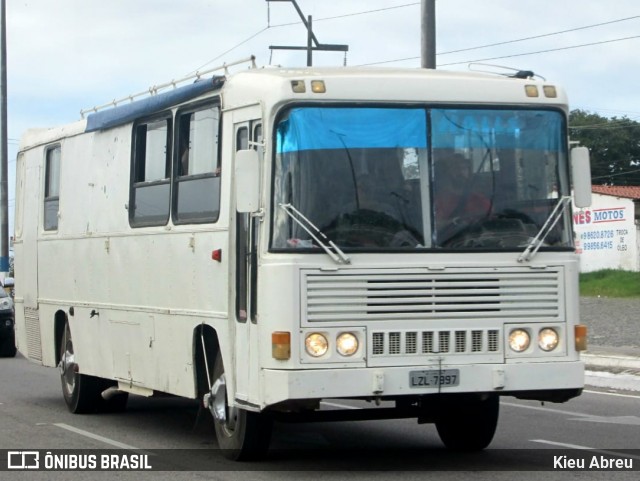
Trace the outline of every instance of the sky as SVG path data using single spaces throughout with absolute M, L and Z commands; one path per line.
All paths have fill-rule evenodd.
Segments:
M 196 72 L 254 55 L 258 66 L 277 65 L 288 67 L 306 66 L 306 52 L 270 51 L 269 45 L 306 45 L 306 32 L 292 3 L 286 1 L 234 0 L 7 0 L 8 135 L 9 139 L 9 217 L 14 209 L 14 171 L 19 139 L 27 128 L 59 126 L 80 119 L 80 110 L 105 103 Z M 474 70 L 506 72 L 495 66 L 531 71 L 566 88 L 572 109 L 579 108 L 603 115 L 640 119 L 640 90 L 637 86 L 640 69 L 640 0 L 436 0 L 436 67 L 459 71 Z M 350 45 L 345 62 L 350 66 L 374 64 L 384 67 L 420 68 L 420 0 L 297 0 L 302 12 L 313 17 L 314 32 L 321 43 Z M 343 66 L 346 56 L 340 52 L 316 52 L 313 65 Z

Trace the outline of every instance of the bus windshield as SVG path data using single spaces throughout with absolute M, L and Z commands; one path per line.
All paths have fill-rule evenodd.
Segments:
M 276 150 L 273 185 L 271 250 L 318 249 L 316 241 L 287 214 L 285 206 L 293 206 L 330 240 L 345 251 L 462 250 L 523 250 L 535 237 L 562 197 L 569 195 L 565 115 L 558 111 L 504 108 L 430 108 L 419 106 L 332 106 L 292 107 L 281 116 L 276 128 Z M 545 238 L 541 248 L 572 248 L 570 213 L 566 212 Z

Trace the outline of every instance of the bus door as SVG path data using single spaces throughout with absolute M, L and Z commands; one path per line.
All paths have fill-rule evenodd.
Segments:
M 257 326 L 258 321 L 257 314 L 257 249 L 261 223 L 261 219 L 249 213 L 241 213 L 235 212 L 235 258 L 235 348 L 236 370 L 236 399 L 240 401 L 248 401 L 252 396 L 251 389 L 257 389 L 259 354 Z M 262 123 L 258 120 L 235 123 L 235 151 L 252 148 L 257 149 L 261 156 L 262 130 Z M 236 192 L 236 196 L 242 195 L 242 192 Z

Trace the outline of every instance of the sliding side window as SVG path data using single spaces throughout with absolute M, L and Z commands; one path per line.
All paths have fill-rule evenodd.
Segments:
M 142 226 L 164 225 L 168 222 L 170 206 L 171 136 L 172 124 L 170 113 L 158 118 L 139 122 L 134 125 L 132 167 L 132 184 L 130 196 L 129 213 L 130 224 L 135 227 Z
M 173 204 L 173 220 L 175 224 L 214 222 L 218 220 L 220 209 L 220 164 L 219 151 L 220 109 L 218 104 L 202 104 L 179 111 L 176 117 L 177 130 Z
M 58 229 L 59 194 L 60 188 L 60 175 L 61 147 L 58 145 L 48 148 L 45 152 L 45 182 L 44 205 L 44 229 L 48 231 Z

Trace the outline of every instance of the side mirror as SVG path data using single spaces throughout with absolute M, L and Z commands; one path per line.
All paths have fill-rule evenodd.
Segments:
M 259 208 L 259 159 L 258 152 L 253 149 L 237 151 L 235 155 L 235 177 L 236 199 L 236 208 L 239 213 L 249 213 L 256 212 Z
M 573 180 L 574 198 L 574 206 L 578 208 L 585 208 L 591 206 L 591 195 L 592 191 L 590 165 L 590 159 L 589 150 L 585 147 L 574 147 L 571 151 L 572 176 Z

